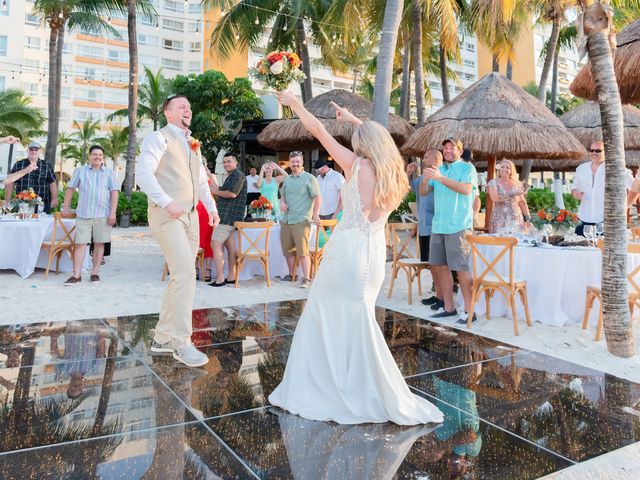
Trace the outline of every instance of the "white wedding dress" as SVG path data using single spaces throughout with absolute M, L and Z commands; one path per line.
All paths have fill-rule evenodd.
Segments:
M 309 291 L 308 299 L 296 329 L 282 381 L 269 397 L 271 404 L 308 419 L 322 421 L 333 421 L 342 424 L 377 423 L 390 421 L 400 425 L 413 425 L 444 421 L 442 413 L 428 401 L 411 393 L 388 348 L 381 330 L 375 319 L 375 302 L 383 281 L 385 272 L 386 246 L 384 229 L 388 214 L 371 223 L 363 214 L 358 187 L 359 158 L 354 163 L 351 179 L 342 188 L 343 217 L 331 236 L 325 250 L 324 257 Z

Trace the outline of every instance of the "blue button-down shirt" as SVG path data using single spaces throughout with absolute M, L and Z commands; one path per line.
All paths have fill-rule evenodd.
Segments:
M 420 184 L 422 176 L 411 181 L 411 185 L 416 197 L 418 217 L 418 232 L 419 236 L 431 236 L 432 224 L 435 208 L 434 201 L 434 195 L 432 190 L 428 195 L 420 195 Z
M 76 211 L 76 215 L 81 218 L 99 218 L 108 217 L 110 209 L 110 202 L 111 192 L 119 190 L 116 184 L 114 173 L 112 169 L 103 166 L 96 170 L 88 164 L 76 168 L 70 181 L 68 187 L 73 188 L 78 190 L 79 197 Z
M 473 204 L 477 188 L 477 173 L 475 167 L 471 164 L 458 159 L 450 164 L 446 163 L 439 168 L 442 176 L 458 182 L 471 184 L 473 188 L 471 194 L 465 195 L 458 193 L 439 182 L 431 180 L 430 185 L 434 188 L 435 204 L 435 211 L 432 224 L 432 233 L 449 234 L 471 229 L 473 225 Z

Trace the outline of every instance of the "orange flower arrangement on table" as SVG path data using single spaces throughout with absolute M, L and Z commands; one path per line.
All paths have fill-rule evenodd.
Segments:
M 16 194 L 14 197 L 15 200 L 20 203 L 24 203 L 30 205 L 35 205 L 41 202 L 43 200 L 34 192 L 33 188 L 29 188 L 28 190 L 24 190 Z
M 579 222 L 578 216 L 574 213 L 565 209 L 559 209 L 555 207 L 544 209 L 540 209 L 531 220 L 531 223 L 538 229 L 542 229 L 544 225 L 549 224 L 557 228 L 562 228 L 571 229 L 576 227 Z
M 271 216 L 273 209 L 273 205 L 265 196 L 261 196 L 257 199 L 252 201 L 249 206 L 248 211 L 253 218 L 266 218 Z

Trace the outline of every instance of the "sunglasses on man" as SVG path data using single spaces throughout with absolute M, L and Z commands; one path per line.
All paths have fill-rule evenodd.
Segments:
M 589 152 L 592 153 L 600 153 L 604 150 L 600 149 L 589 149 Z

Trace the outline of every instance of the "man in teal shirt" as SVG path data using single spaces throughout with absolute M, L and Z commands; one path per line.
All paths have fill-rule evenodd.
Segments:
M 435 207 L 430 244 L 430 254 L 429 261 L 437 290 L 442 293 L 443 299 L 432 318 L 445 318 L 458 316 L 453 300 L 453 282 L 451 271 L 456 271 L 464 299 L 464 313 L 459 316 L 459 323 L 466 323 L 471 302 L 472 276 L 470 269 L 470 247 L 465 238 L 466 233 L 473 228 L 473 213 L 474 189 L 477 190 L 477 173 L 474 166 L 461 160 L 463 145 L 459 139 L 451 137 L 442 142 L 444 163 L 440 168 L 430 167 L 424 174 L 429 180 L 429 187 L 434 190 Z

